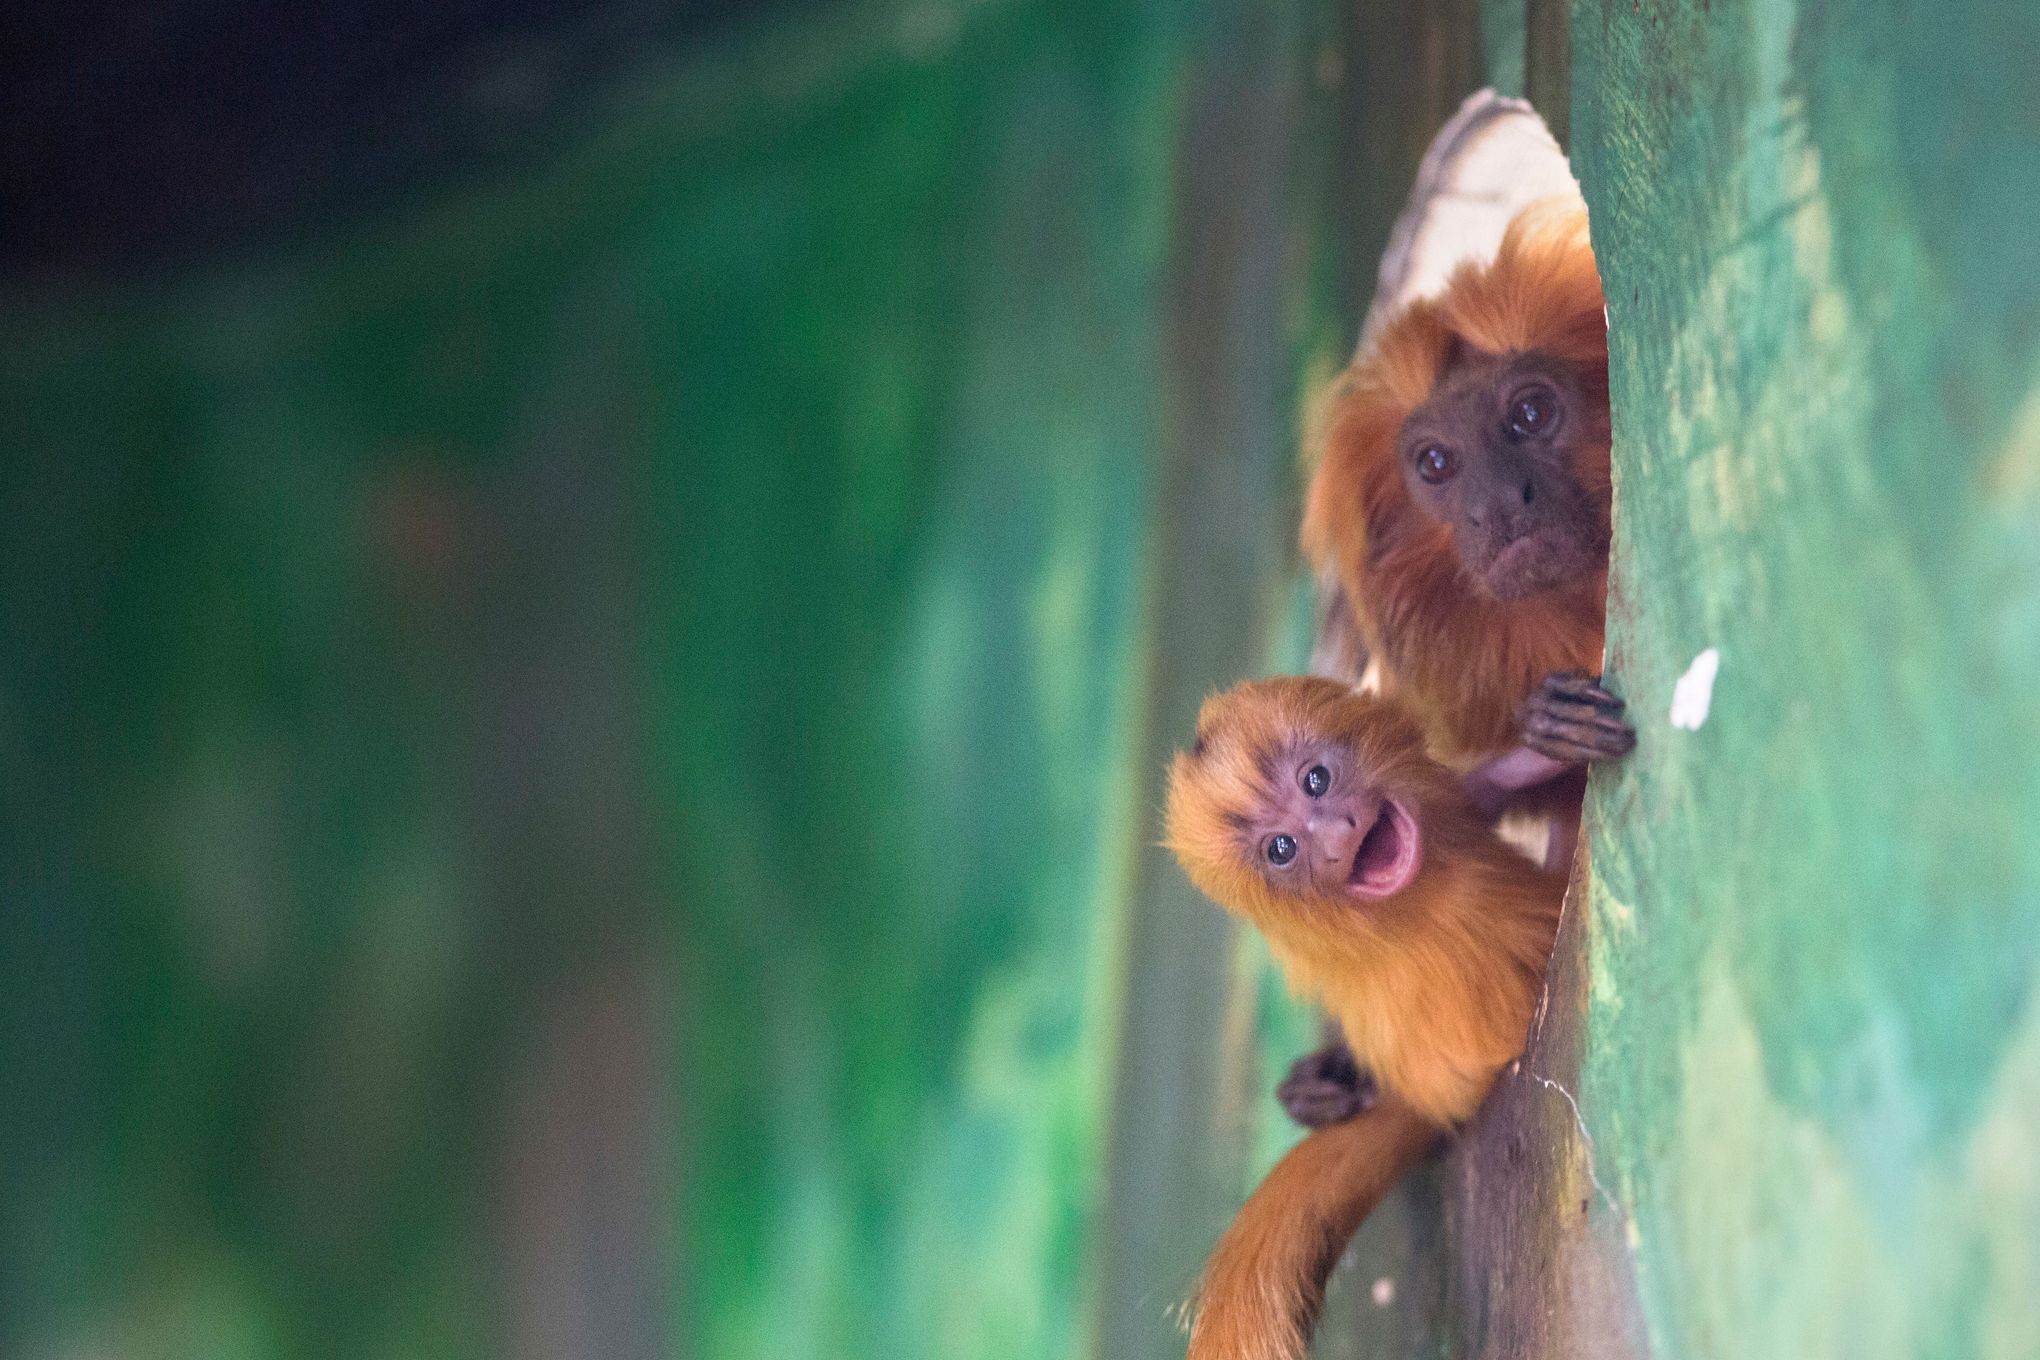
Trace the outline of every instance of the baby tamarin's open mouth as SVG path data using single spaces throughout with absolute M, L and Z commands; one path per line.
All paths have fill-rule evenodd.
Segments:
M 1362 897 L 1382 897 L 1400 891 L 1415 877 L 1420 861 L 1420 834 L 1413 818 L 1393 799 L 1383 799 L 1375 819 L 1357 848 L 1347 882 L 1349 892 Z

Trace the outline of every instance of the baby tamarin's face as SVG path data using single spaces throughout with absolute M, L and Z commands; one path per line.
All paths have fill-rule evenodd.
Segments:
M 1415 880 L 1424 862 L 1419 795 L 1434 768 L 1423 755 L 1417 728 L 1398 711 L 1331 681 L 1282 678 L 1243 685 L 1206 703 L 1192 749 L 1175 758 L 1168 806 L 1170 842 L 1201 889 L 1224 905 L 1252 916 L 1279 910 L 1284 902 L 1361 903 L 1398 894 Z
M 1373 783 L 1357 752 L 1341 741 L 1299 732 L 1294 739 L 1265 753 L 1261 794 L 1241 810 L 1241 849 L 1272 887 L 1297 894 L 1378 898 L 1399 891 L 1413 879 L 1421 861 L 1421 836 L 1409 810 Z
M 1583 484 L 1579 471 L 1583 455 L 1597 446 L 1604 451 L 1609 437 L 1605 402 L 1591 397 L 1576 366 L 1539 354 L 1491 355 L 1469 350 L 1450 363 L 1427 401 L 1410 414 L 1401 431 L 1398 456 L 1411 500 L 1428 516 L 1452 529 L 1456 551 L 1468 576 L 1494 599 L 1513 600 L 1577 581 L 1606 565 L 1608 510 Z

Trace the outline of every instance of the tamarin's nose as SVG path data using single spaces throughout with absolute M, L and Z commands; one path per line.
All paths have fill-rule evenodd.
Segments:
M 1307 829 L 1326 858 L 1335 862 L 1344 862 L 1351 859 L 1360 839 L 1360 832 L 1354 817 L 1342 814 L 1327 814 L 1310 819 Z
M 1491 500 L 1468 507 L 1467 516 L 1474 528 L 1486 528 L 1491 522 L 1495 531 L 1506 541 L 1512 541 L 1517 536 L 1521 513 L 1510 492 L 1503 492 Z
M 1512 543 L 1529 530 L 1529 518 L 1520 505 L 1514 503 L 1511 497 L 1506 494 L 1498 498 L 1488 510 L 1488 516 L 1492 523 L 1494 534 L 1504 544 Z M 1531 496 L 1530 484 L 1526 482 L 1523 489 L 1526 503 Z

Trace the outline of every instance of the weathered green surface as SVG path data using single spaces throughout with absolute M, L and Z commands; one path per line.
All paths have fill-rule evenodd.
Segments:
M 2040 12 L 2012 3 L 1960 9 L 1724 0 L 1669 3 L 1580 5 L 1574 26 L 1574 160 L 1586 186 L 1610 304 L 1618 489 L 1610 668 L 1642 731 L 1635 758 L 1594 781 L 1587 1032 L 1580 1088 L 1608 1230 L 1629 1240 L 1653 1352 L 1660 1357 L 2028 1357 L 2040 1353 L 2040 427 L 2040 259 L 2028 229 L 2040 200 L 2040 107 L 2032 96 Z M 1667 725 L 1674 681 L 1708 647 L 1722 656 L 1710 717 L 1697 732 Z

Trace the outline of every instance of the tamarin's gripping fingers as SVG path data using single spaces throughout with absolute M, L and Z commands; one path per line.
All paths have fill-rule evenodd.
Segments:
M 1248 1203 L 1207 1272 L 1191 1354 L 1211 1360 L 1299 1356 L 1330 1266 L 1353 1228 L 1429 1140 L 1472 1115 L 1501 1067 L 1522 1048 L 1557 921 L 1564 877 L 1544 872 L 1501 841 L 1467 797 L 1459 776 L 1428 756 L 1422 731 L 1397 705 L 1325 679 L 1281 679 L 1245 684 L 1206 702 L 1193 747 L 1173 762 L 1168 803 L 1168 841 L 1198 888 L 1262 931 L 1293 989 L 1322 1003 L 1351 1044 L 1351 1065 L 1332 1059 L 1310 1079 L 1334 1087 L 1350 1076 L 1352 1092 L 1292 1090 L 1311 1116 L 1332 1122 L 1305 1139 Z M 1363 1071 L 1379 1086 L 1370 1100 Z
M 1549 782 L 1567 771 L 1594 761 L 1619 759 L 1635 747 L 1636 731 L 1621 715 L 1625 702 L 1601 686 L 1599 677 L 1576 672 L 1557 672 L 1546 677 L 1517 710 L 1518 745 L 1479 764 L 1465 776 L 1468 795 L 1484 814 L 1497 817 L 1520 792 Z

